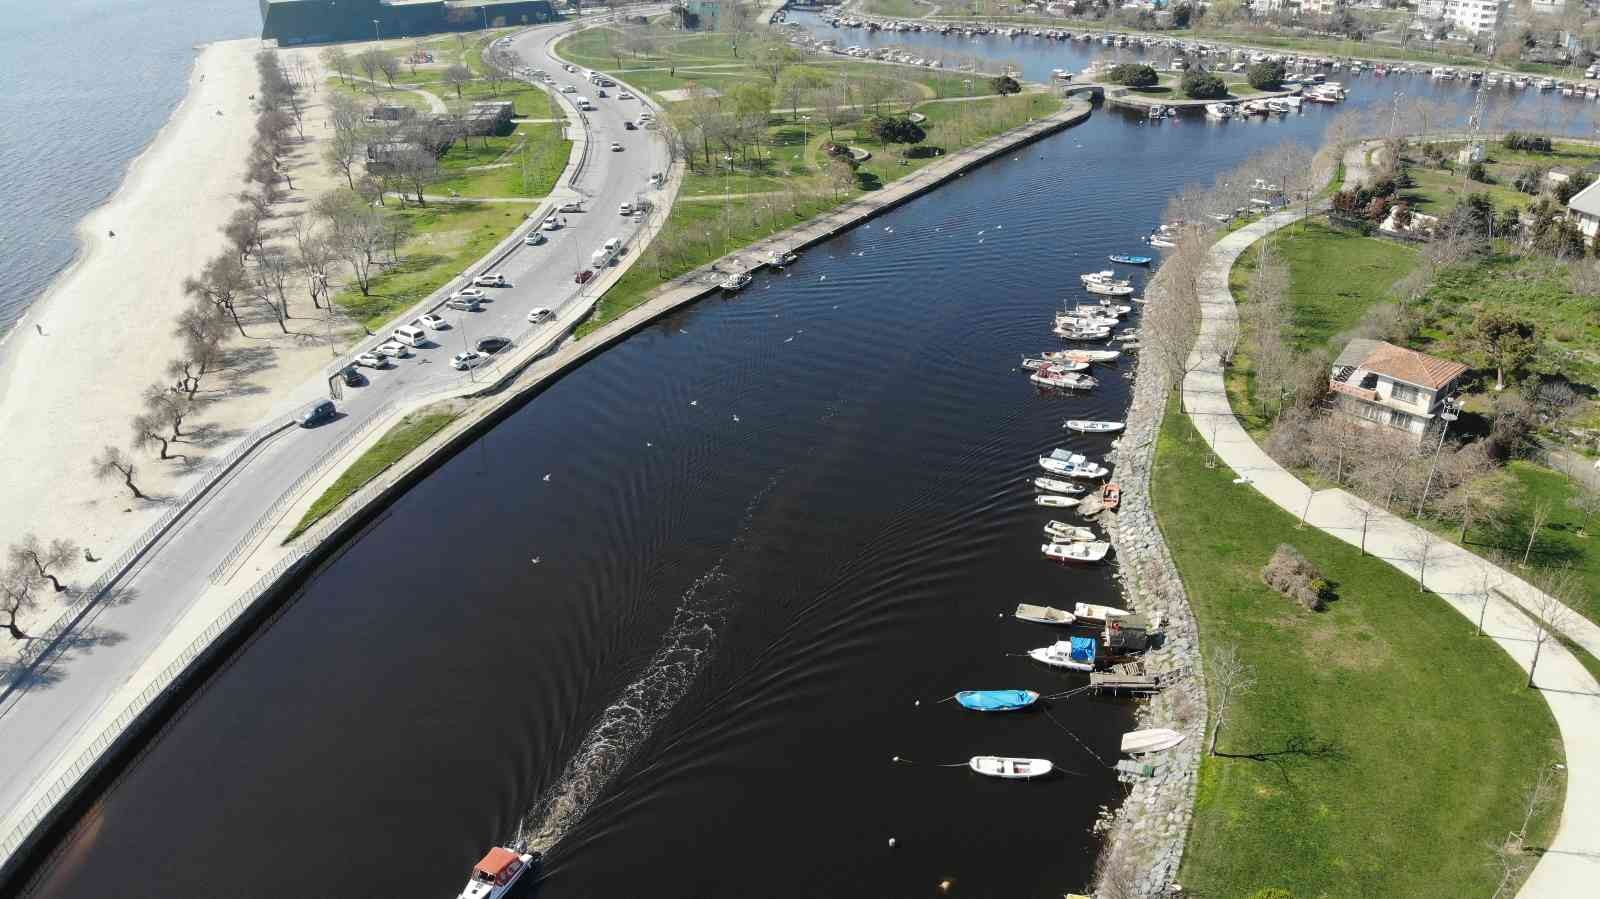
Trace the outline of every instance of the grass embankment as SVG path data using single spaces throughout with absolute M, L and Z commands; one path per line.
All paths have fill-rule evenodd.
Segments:
M 1526 208 L 1536 200 L 1536 196 L 1520 192 L 1514 185 L 1518 175 L 1529 169 L 1561 169 L 1570 173 L 1600 164 L 1600 147 L 1570 142 L 1557 142 L 1550 153 L 1510 150 L 1497 142 L 1486 142 L 1484 163 L 1486 182 L 1464 178 L 1465 167 L 1456 162 L 1457 153 L 1466 146 L 1462 141 L 1429 142 L 1443 152 L 1441 164 L 1433 165 L 1422 151 L 1423 145 L 1411 146 L 1406 154 L 1407 170 L 1414 184 L 1400 193 L 1413 208 L 1430 215 L 1443 215 L 1456 206 L 1464 196 L 1476 193 L 1488 194 L 1497 208 Z
M 432 194 L 443 195 L 454 192 L 463 197 L 508 198 L 542 198 L 551 191 L 564 170 L 570 155 L 571 143 L 564 135 L 564 125 L 550 123 L 520 125 L 511 135 L 502 137 L 474 138 L 469 146 L 459 141 L 440 160 L 442 180 L 430 187 Z
M 1212 455 L 1173 403 L 1160 433 L 1153 486 L 1154 507 L 1198 619 L 1202 649 L 1231 642 L 1253 670 L 1258 684 L 1231 706 L 1219 749 L 1232 757 L 1206 758 L 1201 769 L 1195 815 L 1180 877 L 1187 894 L 1244 898 L 1263 888 L 1280 887 L 1299 897 L 1487 897 L 1498 880 L 1488 848 L 1522 825 L 1522 795 L 1542 768 L 1564 760 L 1556 726 L 1541 695 L 1524 687 L 1525 674 L 1491 641 L 1473 636 L 1473 624 L 1387 564 L 1314 529 L 1296 530 L 1295 519 L 1234 478 L 1227 466 L 1205 467 Z M 1292 543 L 1333 581 L 1338 597 L 1321 613 L 1309 612 L 1262 584 L 1259 572 L 1282 539 Z M 1530 829 L 1529 845 L 1545 845 L 1559 819 L 1559 802 Z
M 1405 244 L 1363 236 L 1347 230 L 1308 220 L 1279 231 L 1267 238 L 1288 268 L 1290 283 L 1287 300 L 1293 322 L 1288 339 L 1297 351 L 1326 347 L 1337 355 L 1336 338 L 1352 329 L 1372 306 L 1389 298 L 1390 288 L 1413 270 L 1418 263 L 1417 251 Z M 1239 306 L 1242 328 L 1238 354 L 1226 377 L 1230 401 L 1247 429 L 1259 440 L 1270 425 L 1275 404 L 1255 394 L 1253 356 L 1255 346 L 1249 301 L 1249 285 L 1260 247 L 1260 242 L 1241 255 L 1230 274 L 1230 287 Z
M 444 403 L 425 408 L 406 416 L 352 463 L 322 495 L 317 498 L 285 540 L 289 542 L 314 525 L 368 483 L 388 469 L 456 418 L 460 411 L 451 404 Z
M 941 100 L 967 91 L 988 92 L 988 80 L 977 76 L 969 89 L 959 76 L 923 69 L 830 60 L 810 60 L 797 65 L 820 86 L 848 76 L 856 86 L 869 79 L 894 97 L 873 104 L 885 114 L 922 113 L 927 139 L 913 147 L 883 145 L 869 135 L 864 119 L 873 109 L 863 109 L 853 121 L 829 128 L 804 99 L 770 112 L 761 146 L 729 159 L 725 147 L 701 146 L 688 159 L 689 171 L 660 234 L 637 261 L 602 298 L 592 316 L 577 329 L 580 337 L 631 309 L 664 282 L 854 198 L 878 189 L 979 141 L 1061 109 L 1061 99 L 1042 93 Z M 572 62 L 608 72 L 655 96 L 683 133 L 692 129 L 692 103 L 671 92 L 700 86 L 727 93 L 738 83 L 772 84 L 744 58 L 735 56 L 729 35 L 660 36 L 650 56 L 624 55 L 620 69 L 612 46 L 617 36 L 606 29 L 589 29 L 563 41 L 557 51 Z M 830 160 L 820 148 L 831 140 L 869 150 L 874 158 L 859 166 L 849 184 L 835 183 L 830 176 Z

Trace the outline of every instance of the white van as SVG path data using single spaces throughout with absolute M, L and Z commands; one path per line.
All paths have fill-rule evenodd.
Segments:
M 599 249 L 594 252 L 591 257 L 591 266 L 595 268 L 599 268 L 607 264 L 608 259 L 611 257 L 611 252 L 605 249 Z
M 575 99 L 575 105 L 578 110 L 583 111 L 590 111 L 595 108 L 587 97 L 580 96 Z
M 397 327 L 392 333 L 392 337 L 396 340 L 413 347 L 421 348 L 429 344 L 427 333 L 423 328 L 410 325 Z
M 605 242 L 603 246 L 603 251 L 609 254 L 618 252 L 621 248 L 621 240 L 617 237 L 613 237 Z

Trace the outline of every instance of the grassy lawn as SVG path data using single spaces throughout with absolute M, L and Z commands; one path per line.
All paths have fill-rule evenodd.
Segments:
M 1510 515 L 1495 527 L 1476 527 L 1468 532 L 1467 547 L 1480 552 L 1488 550 L 1509 560 L 1505 564 L 1516 572 L 1528 539 L 1534 507 L 1547 502 L 1551 507 L 1549 519 L 1535 540 L 1529 562 L 1533 575 L 1540 570 L 1568 566 L 1583 578 L 1589 602 L 1575 609 L 1591 620 L 1600 622 L 1600 514 L 1590 518 L 1585 532 L 1582 512 L 1569 506 L 1568 501 L 1582 494 L 1582 486 L 1561 473 L 1527 461 L 1514 461 L 1506 467 L 1519 486 Z M 1451 532 L 1452 540 L 1460 534 Z
M 450 403 L 444 403 L 425 408 L 404 417 L 350 465 L 324 493 L 317 498 L 284 542 L 289 542 L 314 525 L 362 487 L 392 466 L 454 419 L 459 413 Z
M 907 19 L 920 18 L 928 15 L 937 8 L 934 2 L 918 2 L 918 0 L 865 0 L 859 7 L 861 12 L 868 15 Z
M 370 295 L 365 296 L 352 286 L 340 292 L 334 300 L 369 329 L 378 329 L 466 269 L 512 232 L 537 205 L 533 200 L 525 205 L 461 203 L 398 207 L 395 214 L 406 219 L 412 234 L 400 249 L 400 263 L 390 266 L 372 279 Z
M 1600 147 L 1568 142 L 1557 143 L 1550 153 L 1510 150 L 1495 141 L 1487 143 L 1484 164 L 1489 183 L 1466 180 L 1464 187 L 1461 167 L 1454 164 L 1456 153 L 1465 146 L 1465 142 L 1434 142 L 1452 164 L 1451 168 L 1429 167 L 1418 149 L 1408 153 L 1409 173 L 1416 184 L 1403 194 L 1417 209 L 1432 215 L 1441 215 L 1454 208 L 1463 196 L 1473 193 L 1487 193 L 1497 207 L 1527 208 L 1537 197 L 1522 193 L 1513 186 L 1518 175 L 1527 168 L 1577 170 L 1600 165 Z
M 482 139 L 474 139 L 470 148 L 457 143 L 440 160 L 445 178 L 429 189 L 434 194 L 448 194 L 451 190 L 464 197 L 512 197 L 535 198 L 546 196 L 562 174 L 570 154 L 571 143 L 563 135 L 563 127 L 558 124 L 522 124 L 511 136 L 488 138 L 486 148 Z
M 1391 287 L 1418 265 L 1417 251 L 1407 245 L 1357 234 L 1314 221 L 1305 221 L 1269 237 L 1290 272 L 1289 302 L 1292 324 L 1289 337 L 1295 348 L 1307 350 L 1326 346 L 1337 355 L 1336 338 L 1356 326 L 1368 309 L 1387 298 Z M 1230 400 L 1248 429 L 1259 438 L 1270 423 L 1270 405 L 1256 400 L 1254 389 L 1248 287 L 1259 249 L 1259 244 L 1241 255 L 1230 274 L 1230 286 L 1241 311 L 1242 333 L 1237 357 L 1227 376 Z
M 1231 642 L 1254 671 L 1257 685 L 1231 707 L 1219 749 L 1235 757 L 1206 758 L 1201 769 L 1196 810 L 1180 878 L 1189 894 L 1242 899 L 1263 888 L 1280 887 L 1299 897 L 1487 897 L 1497 881 L 1486 846 L 1522 824 L 1522 794 L 1544 766 L 1564 761 L 1556 727 L 1540 694 L 1524 689 L 1524 673 L 1492 642 L 1473 636 L 1473 624 L 1385 563 L 1313 529 L 1295 530 L 1295 520 L 1248 487 L 1235 485 L 1231 469 L 1205 467 L 1211 454 L 1173 404 L 1161 429 L 1152 489 L 1154 505 L 1198 619 L 1202 648 Z M 1259 572 L 1281 539 L 1292 543 L 1334 582 L 1338 598 L 1321 613 L 1309 612 L 1262 584 Z M 1560 816 L 1556 806 L 1535 823 L 1528 842 L 1537 847 L 1549 839 Z
M 343 83 L 336 75 L 330 77 L 326 83 L 332 91 L 354 97 L 367 104 L 380 103 L 386 105 L 405 106 L 425 114 L 432 108 L 427 98 L 397 83 L 397 87 L 392 89 L 384 85 L 374 86 L 367 82 L 355 80 Z

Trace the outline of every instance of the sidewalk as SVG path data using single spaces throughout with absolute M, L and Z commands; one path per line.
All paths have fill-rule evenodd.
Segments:
M 1215 355 L 1203 352 L 1208 336 L 1239 316 L 1227 280 L 1235 259 L 1254 241 L 1303 217 L 1298 210 L 1274 214 L 1226 236 L 1214 244 L 1200 278 L 1202 315 L 1201 337 L 1191 355 L 1182 390 L 1183 408 L 1208 444 L 1249 485 L 1298 518 L 1352 545 L 1362 545 L 1363 519 L 1370 516 L 1365 532 L 1365 549 L 1415 579 L 1474 622 L 1485 608 L 1485 632 L 1526 671 L 1533 664 L 1535 622 L 1504 596 L 1530 609 L 1544 595 L 1524 580 L 1341 489 L 1313 490 L 1267 455 L 1241 426 L 1228 402 L 1222 369 Z M 1562 645 L 1550 639 L 1540 650 L 1536 681 L 1560 729 L 1566 754 L 1567 786 L 1561 825 L 1518 895 L 1540 899 L 1593 896 L 1600 873 L 1600 821 L 1589 812 L 1600 805 L 1600 685 Z M 1560 629 L 1566 637 L 1600 658 L 1600 627 L 1572 612 Z

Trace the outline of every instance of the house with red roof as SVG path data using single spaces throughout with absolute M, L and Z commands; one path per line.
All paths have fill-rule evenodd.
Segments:
M 1381 341 L 1359 338 L 1351 340 L 1332 365 L 1329 386 L 1336 408 L 1374 426 L 1391 428 L 1412 434 L 1419 441 L 1445 409 L 1446 400 L 1456 393 L 1469 367 L 1460 363 L 1436 357 Z

